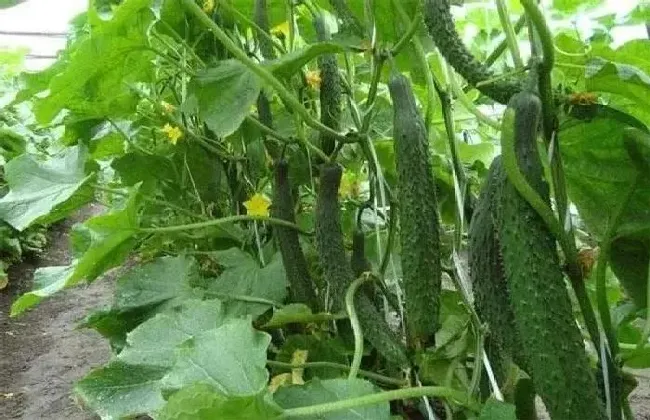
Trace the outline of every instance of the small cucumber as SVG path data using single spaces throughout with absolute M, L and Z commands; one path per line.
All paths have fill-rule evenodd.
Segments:
M 335 131 L 339 131 L 342 111 L 341 108 L 341 84 L 336 54 L 323 54 L 318 57 L 318 65 L 320 72 L 320 117 L 321 123 Z M 319 42 L 331 41 L 331 34 L 322 14 L 318 14 L 314 19 L 314 23 Z M 336 145 L 336 140 L 334 136 L 330 134 L 320 132 L 320 138 L 321 148 L 325 154 L 330 155 L 334 152 Z

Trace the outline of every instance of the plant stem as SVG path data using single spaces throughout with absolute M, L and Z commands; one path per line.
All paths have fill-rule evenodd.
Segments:
M 546 72 L 550 73 L 554 65 L 555 57 L 555 51 L 553 41 L 553 36 L 540 8 L 534 0 L 520 0 L 538 35 L 541 43 L 543 56 L 543 67 Z
M 313 417 L 327 413 L 369 405 L 378 404 L 395 400 L 419 398 L 425 396 L 451 399 L 456 401 L 476 412 L 480 411 L 480 405 L 468 399 L 464 392 L 445 387 L 428 386 L 426 387 L 415 387 L 377 393 L 349 399 L 309 406 L 290 409 L 285 410 L 278 418 L 289 418 L 305 416 L 309 416 Z
M 252 28 L 262 37 L 267 41 L 272 44 L 275 48 L 283 54 L 287 52 L 283 45 L 278 42 L 264 29 L 255 22 L 242 13 L 234 7 L 230 5 L 228 1 L 220 1 L 219 5 L 235 15 L 241 20 Z
M 348 316 L 344 313 L 333 314 L 329 313 L 312 313 L 306 314 L 298 313 L 294 315 L 288 314 L 283 315 L 281 321 L 275 321 L 272 319 L 261 327 L 265 329 L 278 328 L 288 324 L 295 323 L 303 324 L 316 323 L 346 319 Z
M 490 67 L 499 58 L 508 47 L 508 43 L 507 38 L 504 38 L 490 54 L 485 61 L 485 66 Z M 514 26 L 514 30 L 515 34 L 518 34 L 524 26 L 526 21 L 525 15 L 522 15 L 519 19 Z
M 506 44 L 509 49 L 516 68 L 523 68 L 524 66 L 521 56 L 515 32 L 513 27 L 510 21 L 510 17 L 505 0 L 496 0 L 497 11 L 498 11 L 500 21 L 505 33 L 505 38 Z
M 430 130 L 430 126 L 433 119 L 435 99 L 436 85 L 433 72 L 430 70 L 425 51 L 420 41 L 416 35 L 412 40 L 417 59 L 417 65 L 420 66 L 425 78 L 427 89 L 427 103 L 425 123 L 428 133 Z M 392 0 L 393 5 L 403 26 L 407 28 L 412 24 L 402 4 L 402 0 Z
M 209 291 L 205 291 L 206 295 L 215 297 L 226 300 L 233 300 L 245 302 L 250 303 L 254 303 L 268 305 L 274 307 L 281 308 L 285 306 L 278 302 L 258 297 L 245 295 L 238 295 Z
M 450 76 L 449 76 L 452 92 L 466 110 L 476 117 L 478 121 L 498 130 L 500 130 L 501 126 L 499 122 L 481 112 L 467 96 L 464 91 L 460 87 L 454 75 L 450 68 L 450 72 Z
M 345 371 L 349 371 L 351 366 L 330 362 L 310 362 L 297 365 L 289 363 L 267 360 L 267 365 L 278 368 L 287 370 L 305 368 L 330 368 Z M 370 371 L 362 370 L 358 371 L 359 376 L 363 376 L 376 381 L 395 386 L 400 387 L 407 385 L 407 381 L 385 376 Z
M 214 22 L 203 11 L 193 0 L 181 0 L 185 7 L 196 16 L 199 21 L 204 24 L 234 57 L 244 64 L 248 68 L 261 79 L 273 88 L 283 100 L 287 104 L 298 114 L 301 116 L 306 124 L 315 129 L 333 136 L 340 140 L 344 139 L 344 136 L 328 127 L 323 124 L 311 115 L 307 109 L 301 104 L 271 72 L 256 63 L 230 39 L 228 35 Z M 321 151 L 321 158 L 327 162 L 330 158 Z
M 364 273 L 362 276 L 354 280 L 348 288 L 345 297 L 346 310 L 352 327 L 354 338 L 354 354 L 353 359 L 348 377 L 348 379 L 355 379 L 360 367 L 363 354 L 363 333 L 354 305 L 354 296 L 358 288 L 364 283 L 374 279 L 371 275 Z
M 405 34 L 398 41 L 393 47 L 390 52 L 390 55 L 393 57 L 397 56 L 402 49 L 404 47 L 408 44 L 415 35 L 420 26 L 421 20 L 422 18 L 420 13 L 418 11 L 414 17 L 409 26 Z
M 285 220 L 263 216 L 247 215 L 235 215 L 204 222 L 172 226 L 161 227 L 139 228 L 138 231 L 145 233 L 166 233 L 200 229 L 217 226 L 224 224 L 242 221 L 262 221 L 296 230 L 300 233 L 306 235 L 311 235 L 311 233 L 304 231 L 298 226 Z

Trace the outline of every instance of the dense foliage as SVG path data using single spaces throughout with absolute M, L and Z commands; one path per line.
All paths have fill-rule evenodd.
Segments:
M 539 393 L 554 419 L 611 418 L 633 418 L 627 397 L 634 384 L 628 369 L 650 367 L 650 315 L 647 304 L 650 260 L 650 41 L 645 30 L 650 8 L 640 3 L 616 15 L 598 13 L 600 1 L 556 0 L 543 10 L 532 0 L 449 2 L 445 0 L 204 0 L 91 0 L 88 10 L 72 22 L 68 44 L 53 65 L 39 73 L 17 73 L 19 54 L 0 55 L 3 71 L 0 106 L 0 288 L 6 286 L 5 266 L 44 246 L 43 229 L 95 200 L 106 210 L 71 228 L 72 264 L 37 269 L 32 290 L 14 301 L 10 315 L 18 316 L 63 289 L 101 279 L 105 272 L 124 265 L 115 283 L 112 305 L 89 314 L 81 326 L 96 330 L 111 342 L 113 358 L 75 384 L 78 400 L 106 420 L 146 414 L 157 419 L 388 418 L 533 419 L 532 396 Z M 639 29 L 631 39 L 617 40 L 621 28 Z

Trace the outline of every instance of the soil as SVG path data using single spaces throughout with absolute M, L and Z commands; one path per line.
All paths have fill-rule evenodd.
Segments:
M 68 230 L 75 222 L 84 220 L 97 211 L 97 207 L 89 207 L 52 229 L 49 247 L 38 260 L 25 262 L 12 268 L 9 273 L 10 285 L 0 293 L 0 420 L 17 419 L 25 420 L 44 419 L 88 420 L 98 418 L 82 410 L 72 398 L 72 387 L 75 381 L 83 377 L 93 368 L 105 363 L 110 358 L 110 349 L 106 341 L 93 330 L 75 330 L 76 324 L 95 308 L 107 305 L 112 295 L 112 282 L 110 278 L 101 279 L 88 286 L 72 289 L 45 300 L 34 309 L 17 318 L 8 318 L 11 302 L 19 295 L 31 289 L 33 273 L 38 267 L 69 264 L 70 258 Z
M 95 309 L 108 305 L 112 295 L 113 275 L 109 274 L 88 286 L 71 289 L 45 300 L 34 309 L 17 318 L 8 318 L 11 302 L 19 295 L 31 289 L 33 273 L 38 267 L 69 264 L 70 258 L 68 231 L 75 222 L 82 221 L 101 210 L 98 206 L 91 206 L 52 228 L 49 248 L 35 261 L 27 261 L 10 269 L 10 286 L 0 292 L 0 420 L 34 420 L 38 419 L 57 420 L 93 420 L 99 417 L 82 409 L 73 398 L 72 389 L 74 382 L 86 375 L 90 370 L 105 363 L 110 358 L 110 349 L 106 340 L 91 330 L 74 330 L 77 323 Z M 639 385 L 629 399 L 637 420 L 650 420 L 650 369 L 636 372 Z

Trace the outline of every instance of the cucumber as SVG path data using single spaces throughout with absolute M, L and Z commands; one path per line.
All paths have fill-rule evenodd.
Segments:
M 504 171 L 499 175 L 503 182 L 503 187 L 498 195 L 495 217 L 503 265 L 518 337 L 525 360 L 527 372 L 532 378 L 536 391 L 542 398 L 552 419 L 572 420 L 593 419 L 602 420 L 606 418 L 602 404 L 599 398 L 595 375 L 589 364 L 581 334 L 576 324 L 566 285 L 560 266 L 555 239 L 540 216 L 517 191 L 513 184 L 508 180 Z M 541 109 L 540 100 L 531 93 L 523 92 L 514 96 L 509 103 L 503 124 L 515 124 L 512 128 L 505 127 L 502 131 L 503 135 L 514 135 L 514 143 L 520 168 L 531 186 L 537 190 L 541 197 L 548 201 L 548 189 L 541 175 L 543 171 L 536 143 Z
M 342 169 L 337 163 L 329 162 L 322 165 L 320 169 L 320 183 L 315 212 L 316 247 L 324 277 L 329 287 L 329 294 L 332 302 L 331 307 L 332 312 L 340 311 L 343 307 L 347 289 L 354 279 L 354 275 L 346 256 L 340 214 L 338 195 L 342 174 Z M 404 368 L 409 364 L 405 349 L 398 337 L 392 331 L 365 291 L 361 288 L 355 296 L 355 308 L 366 340 L 370 342 L 387 360 Z
M 342 26 L 343 32 L 349 32 L 355 35 L 360 37 L 364 37 L 364 30 L 362 25 L 359 19 L 354 14 L 350 8 L 345 0 L 328 0 L 338 18 L 342 21 Z
M 518 356 L 519 344 L 516 333 L 514 315 L 510 305 L 510 298 L 501 257 L 501 252 L 496 225 L 493 216 L 497 204 L 495 200 L 503 186 L 503 179 L 500 175 L 504 171 L 501 158 L 497 156 L 491 164 L 487 179 L 481 191 L 468 231 L 469 269 L 474 297 L 474 305 L 480 320 L 488 326 L 485 349 L 494 371 L 497 382 L 501 387 L 506 377 L 509 360 L 517 358 L 520 363 L 522 358 Z
M 255 0 L 254 11 L 254 20 L 257 26 L 268 34 L 269 34 L 269 22 L 268 15 L 267 0 Z M 258 40 L 260 51 L 263 57 L 267 60 L 271 60 L 276 58 L 276 56 L 272 42 L 266 37 L 258 34 L 257 40 Z
M 410 82 L 405 76 L 395 73 L 390 76 L 388 85 L 389 93 L 393 103 L 393 132 L 399 203 L 401 255 L 407 331 L 410 345 L 416 348 L 434 344 L 435 333 L 438 329 L 441 287 L 440 230 L 434 178 L 428 139 L 423 119 L 418 110 Z
M 457 31 L 451 13 L 449 0 L 424 0 L 424 21 L 430 35 L 441 54 L 454 69 L 474 87 L 495 77 L 494 72 L 475 58 L 463 43 Z M 482 93 L 499 103 L 506 104 L 513 95 L 522 90 L 523 84 L 521 80 L 507 76 L 476 87 Z
M 291 301 L 305 304 L 315 311 L 319 309 L 315 290 L 305 257 L 299 242 L 298 231 L 280 226 L 275 226 L 274 232 L 281 255 L 290 289 Z M 271 213 L 273 217 L 295 223 L 294 203 L 288 176 L 289 170 L 287 161 L 282 159 L 275 163 L 275 181 Z
M 320 72 L 321 83 L 320 86 L 320 119 L 321 123 L 335 131 L 340 131 L 341 109 L 341 84 L 336 54 L 323 54 L 318 57 L 318 65 Z M 314 18 L 314 23 L 318 39 L 321 42 L 331 41 L 331 34 L 321 13 Z M 320 137 L 321 148 L 325 154 L 330 155 L 334 152 L 336 145 L 336 140 L 334 136 L 330 134 L 321 132 Z
M 365 233 L 360 229 L 356 229 L 353 235 L 352 250 L 350 259 L 350 263 L 354 276 L 358 278 L 360 276 L 365 272 L 373 271 L 370 261 L 366 258 L 365 251 Z

